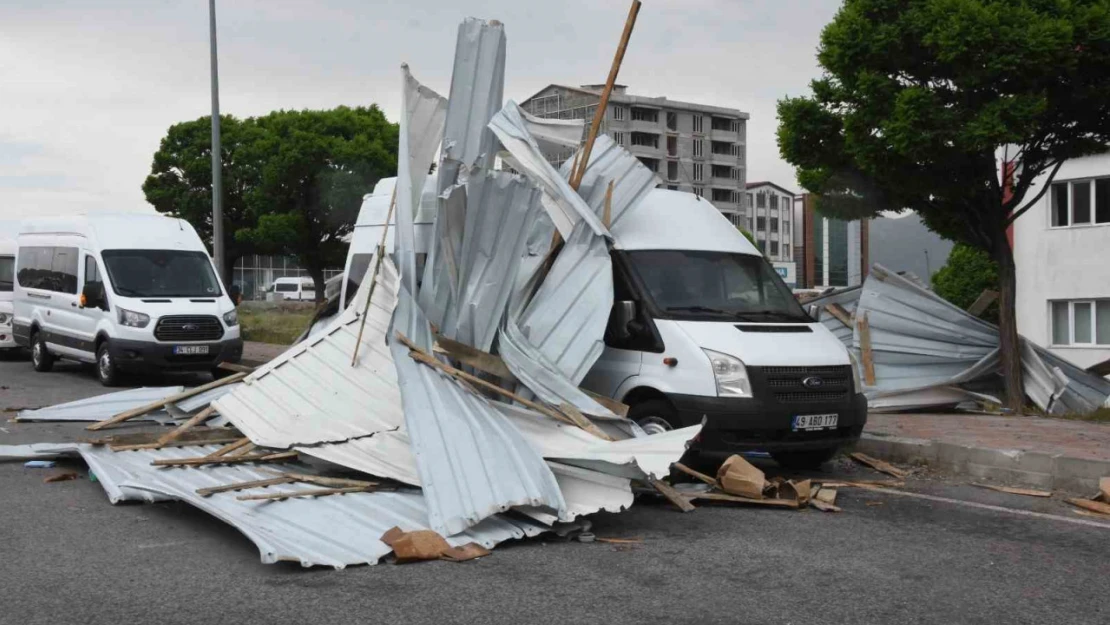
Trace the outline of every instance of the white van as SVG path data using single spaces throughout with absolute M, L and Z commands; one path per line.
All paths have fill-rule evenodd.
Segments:
M 613 231 L 614 305 L 605 337 L 606 349 L 581 384 L 584 388 L 629 404 L 630 414 L 649 434 L 707 422 L 693 449 L 712 455 L 753 451 L 768 452 L 782 464 L 798 468 L 814 467 L 830 459 L 838 449 L 859 439 L 868 413 L 856 364 L 844 346 L 830 331 L 807 315 L 769 262 L 711 203 L 689 193 L 655 189 Z M 364 232 L 357 228 L 348 254 L 347 275 L 362 274 L 379 242 L 388 201 L 374 195 L 364 202 L 363 211 L 380 217 L 359 216 Z M 427 252 L 430 238 L 417 234 L 417 252 Z M 417 228 L 434 220 L 422 210 L 418 213 Z M 362 255 L 366 262 L 351 262 Z
M 303 301 L 314 302 L 316 298 L 315 288 L 314 283 L 311 278 L 299 277 L 282 277 L 274 280 L 274 281 L 266 292 L 280 294 L 282 300 L 287 301 Z
M 188 222 L 158 215 L 127 214 L 30 219 L 23 222 L 19 230 L 14 293 L 14 331 L 18 345 L 30 347 L 36 371 L 49 371 L 57 357 L 95 364 L 99 380 L 108 387 L 118 383 L 121 371 L 150 370 L 212 370 L 221 362 L 239 362 L 243 347 L 235 306 L 223 288 L 203 243 Z
M 7 351 L 17 348 L 13 333 L 13 300 L 17 226 L 17 222 L 0 222 L 0 351 Z

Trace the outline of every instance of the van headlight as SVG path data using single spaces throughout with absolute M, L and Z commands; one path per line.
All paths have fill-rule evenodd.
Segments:
M 848 353 L 850 361 L 852 374 L 854 393 L 859 394 L 863 392 L 863 385 L 858 362 L 854 354 L 849 349 Z
M 223 319 L 225 323 L 228 327 L 236 327 L 239 323 L 237 312 L 236 310 L 231 310 L 223 315 Z
M 0 325 L 10 325 L 12 320 L 12 315 L 7 313 L 0 313 Z
M 709 358 L 715 379 L 718 396 L 723 397 L 752 397 L 751 385 L 743 362 L 734 357 L 707 349 L 702 350 Z
M 150 316 L 146 314 L 132 311 L 117 307 L 119 323 L 124 326 L 139 328 L 143 328 L 147 326 L 150 320 Z

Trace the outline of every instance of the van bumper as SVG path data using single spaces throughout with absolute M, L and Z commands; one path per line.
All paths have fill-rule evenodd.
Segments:
M 222 362 L 237 363 L 242 359 L 243 343 L 241 337 L 218 342 L 198 343 L 190 343 L 186 345 L 208 345 L 208 355 L 175 355 L 173 352 L 175 345 L 155 342 L 118 339 L 110 340 L 109 349 L 113 360 L 118 368 L 125 371 L 135 371 L 156 368 L 162 370 L 185 371 L 208 371 Z
M 725 398 L 671 394 L 667 396 L 676 408 L 681 426 L 696 425 L 705 419 L 706 423 L 698 438 L 691 444 L 692 449 L 709 452 L 778 451 L 801 451 L 838 448 L 855 443 L 860 438 L 867 419 L 867 401 L 863 394 L 850 394 L 847 400 L 833 404 L 813 403 L 784 404 L 764 401 L 758 398 Z M 838 414 L 837 428 L 817 431 L 792 431 L 795 415 L 833 414 Z

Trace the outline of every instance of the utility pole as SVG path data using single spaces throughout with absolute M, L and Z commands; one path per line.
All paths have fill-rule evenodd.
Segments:
M 932 276 L 930 260 L 928 250 L 924 249 L 924 253 L 927 270 L 927 273 L 925 283 L 930 284 L 931 282 L 931 276 Z
M 212 173 L 212 213 L 213 259 L 221 283 L 224 279 L 224 264 L 225 260 L 222 215 L 222 169 L 221 156 L 217 48 L 216 31 L 215 0 L 209 0 L 210 26 L 211 99 L 211 143 Z

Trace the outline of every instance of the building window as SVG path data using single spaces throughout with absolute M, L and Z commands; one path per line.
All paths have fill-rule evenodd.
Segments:
M 715 178 L 730 179 L 734 178 L 734 168 L 726 165 L 714 165 L 711 166 L 711 175 Z
M 782 222 L 783 233 L 789 236 L 790 232 L 791 221 L 788 215 L 784 215 Z
M 677 132 L 677 112 L 666 112 L 666 126 L 669 131 L 673 131 Z
M 694 186 L 693 189 L 693 193 L 698 197 L 703 197 L 704 193 L 704 188 L 700 186 Z
M 770 208 L 776 210 L 778 209 L 778 204 L 779 196 L 776 194 L 770 194 Z
M 766 217 L 762 216 L 756 216 L 756 232 L 764 232 L 766 229 Z
M 625 132 L 613 132 L 612 135 L 615 142 L 619 145 L 625 145 Z
M 654 109 L 650 109 L 634 107 L 631 110 L 631 117 L 633 121 L 642 121 L 654 123 L 658 123 L 658 111 Z
M 703 133 L 704 121 L 704 116 L 694 114 L 693 119 L 693 133 Z
M 703 157 L 704 153 L 704 143 L 701 139 L 696 139 L 692 141 L 693 145 L 693 157 L 698 158 Z
M 784 257 L 788 258 L 789 260 L 790 256 L 790 244 L 786 243 L 783 243 L 782 247 L 783 251 L 782 253 Z
M 631 144 L 634 146 L 644 146 L 658 149 L 659 145 L 659 135 L 651 133 L 639 132 L 631 132 Z
M 668 180 L 678 180 L 679 177 L 678 172 L 678 162 L 673 160 L 667 161 L 667 172 Z
M 766 192 L 761 191 L 757 194 L 756 203 L 757 208 L 766 208 L 767 200 Z
M 732 147 L 734 145 L 727 142 L 717 141 L 711 141 L 711 150 L 713 154 L 722 155 L 734 155 Z
M 704 165 L 701 163 L 693 163 L 693 179 L 696 181 L 702 181 L 704 176 Z
M 731 131 L 739 133 L 742 124 L 741 120 L 732 120 L 731 125 Z
M 1051 187 L 1050 197 L 1051 207 L 1051 227 L 1063 227 L 1110 223 L 1110 178 L 1054 183 Z
M 667 136 L 667 152 L 668 156 L 674 157 L 678 157 L 677 136 Z
M 753 194 L 749 193 L 747 193 L 747 205 L 748 209 L 753 208 Z
M 638 157 L 642 164 L 646 167 L 653 172 L 658 172 L 658 159 L 646 157 Z
M 771 240 L 770 243 L 770 255 L 773 257 L 778 256 L 779 250 L 779 242 Z
M 613 119 L 617 121 L 624 121 L 626 118 L 626 111 L 625 107 L 621 106 L 615 106 L 612 110 Z
M 726 118 L 716 117 L 712 117 L 711 122 L 712 131 L 732 131 L 732 124 L 733 120 Z
M 766 251 L 766 241 L 765 241 L 761 239 L 757 241 L 757 245 L 761 253 L 765 253 Z
M 778 217 L 771 217 L 770 222 L 770 233 L 778 233 L 779 229 L 779 221 Z
M 734 196 L 734 190 L 729 189 L 712 188 L 712 201 L 717 202 L 731 203 L 735 201 Z
M 1089 300 L 1085 301 L 1051 301 L 1051 326 L 1052 344 L 1057 346 L 1076 345 L 1110 345 L 1110 300 Z

